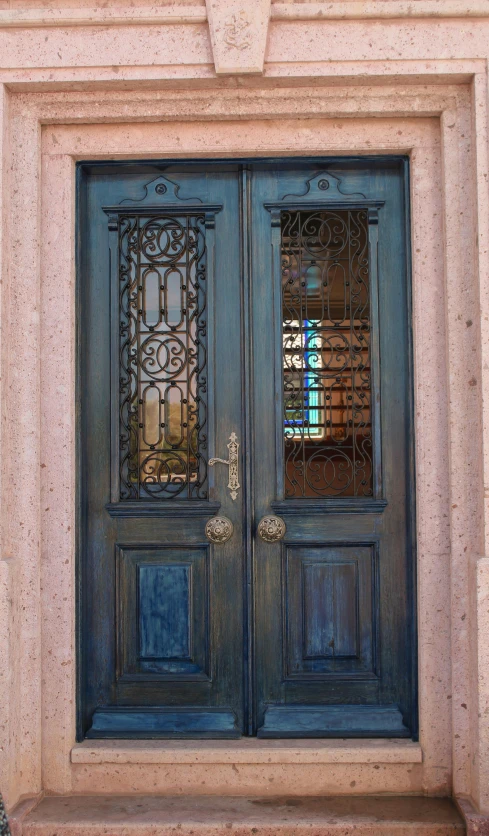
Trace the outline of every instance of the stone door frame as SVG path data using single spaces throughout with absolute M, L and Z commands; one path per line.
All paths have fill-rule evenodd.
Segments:
M 0 732 L 2 744 L 12 752 L 0 776 L 6 795 L 46 792 L 171 792 L 262 793 L 282 793 L 399 792 L 469 795 L 489 810 L 489 653 L 487 646 L 489 578 L 483 488 L 489 457 L 483 443 L 483 427 L 487 421 L 489 382 L 484 360 L 489 326 L 483 276 L 487 276 L 487 89 L 484 62 L 459 61 L 428 66 L 436 84 L 420 84 L 415 68 L 380 85 L 360 86 L 353 77 L 338 86 L 269 87 L 255 84 L 244 88 L 165 90 L 143 86 L 131 93 L 102 89 L 57 93 L 3 88 L 3 174 L 2 409 L 2 528 L 4 560 L 0 561 L 0 576 L 12 604 L 0 610 L 0 627 L 9 635 L 0 666 L 12 671 L 1 698 L 11 722 Z M 420 743 L 356 741 L 272 747 L 266 743 L 186 746 L 124 742 L 75 745 L 75 559 L 76 547 L 75 420 L 76 402 L 75 166 L 76 160 L 314 155 L 407 153 L 411 159 L 411 181 L 417 497 Z

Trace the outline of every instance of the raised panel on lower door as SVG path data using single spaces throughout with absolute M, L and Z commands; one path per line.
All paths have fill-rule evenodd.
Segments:
M 192 705 L 199 682 L 201 699 L 210 694 L 209 607 L 209 547 L 142 547 L 116 545 L 117 601 L 117 665 L 116 684 L 118 701 L 127 705 L 104 706 L 96 709 L 87 736 L 91 738 L 118 737 L 124 738 L 185 737 L 236 737 L 240 734 L 235 713 L 229 707 L 199 706 Z M 148 690 L 151 705 L 140 705 L 142 689 Z
M 146 564 L 139 564 L 138 571 L 139 638 L 140 661 L 145 670 L 160 670 L 159 663 L 163 663 L 163 672 L 169 672 L 168 668 L 176 661 L 183 662 L 191 661 L 191 644 L 189 611 L 192 567 L 190 564 L 175 564 L 168 566 L 153 566 Z
M 334 660 L 359 657 L 358 614 L 357 610 L 358 592 L 358 567 L 356 561 L 328 563 L 304 563 L 302 569 L 302 580 L 304 623 L 303 659 L 316 661 L 333 658 Z
M 209 548 L 138 548 L 116 546 L 116 557 L 118 572 L 118 680 L 129 681 L 160 680 L 209 679 L 208 639 L 209 607 L 208 603 L 209 593 L 208 572 Z
M 284 679 L 329 679 L 346 675 L 350 678 L 376 678 L 376 634 L 375 613 L 377 609 L 375 577 L 376 545 L 342 545 L 326 544 L 321 546 L 287 546 L 284 551 L 285 602 L 284 609 L 286 622 L 284 630 L 286 639 Z

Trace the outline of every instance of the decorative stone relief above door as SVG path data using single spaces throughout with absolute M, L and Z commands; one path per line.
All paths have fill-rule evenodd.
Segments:
M 207 11 L 216 74 L 230 74 L 263 73 L 264 59 L 270 13 L 271 0 L 255 0 L 252 5 L 246 0 L 206 0 Z

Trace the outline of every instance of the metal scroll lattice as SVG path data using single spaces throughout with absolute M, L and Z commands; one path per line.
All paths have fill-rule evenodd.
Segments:
M 135 213 L 118 217 L 120 300 L 120 500 L 169 500 L 175 498 L 206 499 L 206 461 L 202 453 L 206 448 L 206 271 L 205 216 L 199 213 L 176 215 L 163 213 L 144 217 Z
M 285 497 L 373 496 L 371 408 L 371 334 L 369 282 L 368 216 L 366 210 L 281 211 L 283 342 Z

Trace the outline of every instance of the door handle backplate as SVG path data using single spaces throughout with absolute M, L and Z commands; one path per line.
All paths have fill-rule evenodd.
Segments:
M 236 500 L 238 491 L 240 487 L 239 480 L 239 445 L 236 433 L 232 431 L 228 445 L 229 455 L 228 460 L 215 457 L 210 458 L 208 463 L 211 467 L 218 463 L 226 464 L 229 468 L 229 477 L 228 486 L 232 500 Z

